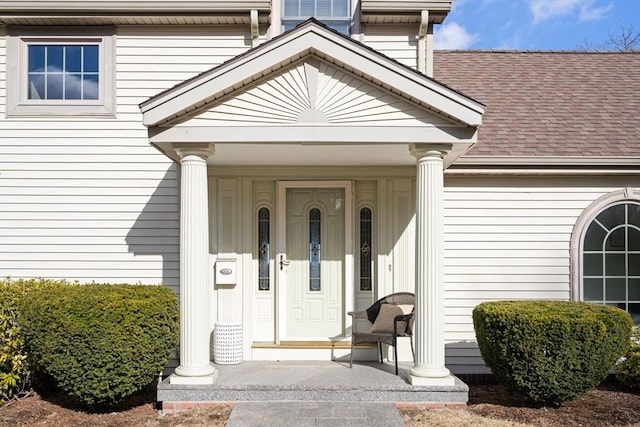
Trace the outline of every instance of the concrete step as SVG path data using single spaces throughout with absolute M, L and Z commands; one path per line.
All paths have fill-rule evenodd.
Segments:
M 453 386 L 418 386 L 409 384 L 405 378 L 408 372 L 408 366 L 403 366 L 399 376 L 394 375 L 394 365 L 375 363 L 359 363 L 350 368 L 348 363 L 321 361 L 283 362 L 260 362 L 252 361 L 234 365 L 218 365 L 218 380 L 212 385 L 197 385 L 171 384 L 167 378 L 158 385 L 157 400 L 164 403 L 189 402 L 379 402 L 426 404 L 434 404 L 446 406 L 467 404 L 468 396 L 468 386 L 456 378 Z

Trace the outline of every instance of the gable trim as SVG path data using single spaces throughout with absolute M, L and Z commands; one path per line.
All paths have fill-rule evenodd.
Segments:
M 147 126 L 167 126 L 177 123 L 239 89 L 253 84 L 279 69 L 304 58 L 313 55 L 355 74 L 400 96 L 410 100 L 467 126 L 477 126 L 481 124 L 484 106 L 442 85 L 437 82 L 327 28 L 313 20 L 309 20 L 289 32 L 190 80 L 159 94 L 140 105 L 143 115 L 143 123 Z

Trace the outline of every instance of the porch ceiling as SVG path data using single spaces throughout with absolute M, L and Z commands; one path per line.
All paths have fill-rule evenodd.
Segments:
M 384 144 L 370 146 L 354 145 L 317 145 L 313 146 L 297 144 L 271 144 L 267 145 L 249 144 L 242 145 L 226 144 L 216 144 L 215 153 L 208 160 L 209 165 L 268 166 L 414 166 L 417 160 L 411 154 L 408 144 L 398 144 L 394 145 Z

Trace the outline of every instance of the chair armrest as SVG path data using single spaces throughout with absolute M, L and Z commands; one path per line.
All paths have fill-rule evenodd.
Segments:
M 368 321 L 368 318 L 366 310 L 362 310 L 364 311 L 350 311 L 346 314 L 351 315 L 353 320 L 352 325 L 352 335 L 357 332 L 356 331 L 356 326 L 357 324 L 356 319 L 364 319 Z
M 406 326 L 404 331 L 402 331 L 402 335 L 404 335 L 408 329 L 410 334 L 412 334 L 412 332 L 410 328 L 410 321 L 413 317 L 414 313 L 412 312 L 407 314 L 398 315 L 394 317 L 394 336 L 399 336 L 397 330 L 399 321 L 400 322 L 406 322 Z
M 350 311 L 346 314 L 351 315 L 353 319 L 368 319 L 366 310 L 362 310 L 364 311 Z

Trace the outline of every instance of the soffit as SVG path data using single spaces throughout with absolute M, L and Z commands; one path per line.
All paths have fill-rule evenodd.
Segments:
M 390 24 L 419 23 L 421 19 L 421 12 L 426 9 L 429 13 L 429 22 L 436 24 L 442 23 L 451 9 L 451 0 L 434 0 L 430 1 L 418 0 L 361 0 L 361 23 Z
M 79 15 L 30 15 L 26 14 L 22 15 L 9 16 L 0 14 L 0 23 L 25 26 L 59 26 L 68 25 L 79 26 L 124 25 L 250 25 L 250 18 L 249 11 L 239 13 L 209 14 L 182 14 L 178 15 L 168 14 L 146 14 L 142 15 L 134 14 L 117 15 L 113 14 L 106 15 L 102 14 L 92 15 L 85 14 Z M 263 13 L 259 18 L 259 23 L 264 24 L 269 22 L 269 16 Z
M 0 22 L 15 25 L 105 25 L 109 24 L 126 25 L 196 25 L 219 24 L 244 24 L 250 22 L 249 14 L 252 9 L 262 13 L 261 23 L 267 23 L 270 10 L 270 0 L 222 1 L 170 1 L 140 0 L 136 1 L 120 0 L 103 1 L 97 0 L 79 0 L 61 1 L 47 0 L 45 1 L 3 1 L 0 7 Z
M 68 0 L 64 1 L 50 0 L 19 0 L 17 1 L 3 1 L 0 10 L 10 12 L 65 12 L 69 13 L 104 12 L 154 12 L 158 13 L 171 12 L 220 12 L 257 9 L 267 12 L 270 8 L 270 0 L 218 0 L 214 1 L 206 0 L 191 0 L 177 1 L 155 0 Z

